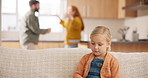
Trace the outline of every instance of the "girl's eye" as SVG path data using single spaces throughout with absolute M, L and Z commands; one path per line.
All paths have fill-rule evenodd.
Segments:
M 95 45 L 95 43 L 90 43 L 93 45 Z
M 102 46 L 104 44 L 99 44 L 97 45 Z

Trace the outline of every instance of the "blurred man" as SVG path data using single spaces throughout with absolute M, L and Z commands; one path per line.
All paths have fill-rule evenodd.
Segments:
M 21 22 L 20 29 L 20 43 L 22 47 L 22 48 L 27 49 L 35 49 L 35 45 L 38 44 L 39 38 L 39 34 L 45 34 L 50 32 L 51 31 L 50 27 L 49 29 L 40 29 L 39 24 L 39 22 L 38 17 L 35 16 L 35 12 L 38 12 L 40 7 L 39 6 L 39 1 L 34 0 L 30 0 L 29 3 L 30 7 L 30 11 L 25 14 L 25 16 Z

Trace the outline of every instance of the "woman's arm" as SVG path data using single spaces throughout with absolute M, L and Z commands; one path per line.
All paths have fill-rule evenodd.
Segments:
M 64 27 L 65 27 L 64 22 L 58 15 L 52 15 L 50 16 L 55 16 L 60 20 L 60 24 Z

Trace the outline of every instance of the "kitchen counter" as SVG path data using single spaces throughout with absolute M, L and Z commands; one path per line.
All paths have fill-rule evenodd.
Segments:
M 112 41 L 112 43 L 137 43 L 148 44 L 148 41 L 135 41 L 137 42 L 133 41 L 125 41 L 127 42 L 123 41 Z M 64 40 L 39 40 L 39 42 L 64 42 Z M 19 40 L 10 40 L 4 39 L 6 40 L 2 40 L 2 42 L 19 42 Z M 90 41 L 80 41 L 80 43 L 88 43 Z
M 120 41 L 112 41 L 112 43 L 137 43 L 148 44 L 148 41 L 126 41 L 128 42 Z
M 38 45 L 34 46 L 37 48 L 35 49 L 41 49 L 54 48 L 64 48 L 64 41 L 62 40 L 39 40 L 39 41 Z M 3 47 L 16 48 L 21 49 L 21 44 L 20 46 L 19 40 L 2 40 L 1 45 Z
M 39 40 L 39 42 L 64 42 L 64 40 Z M 19 40 L 8 40 L 4 39 L 6 40 L 0 40 L 3 42 L 19 42 Z
M 111 47 L 111 51 L 116 52 L 148 52 L 148 41 L 131 42 L 115 41 L 113 41 Z M 36 49 L 40 49 L 55 48 L 64 48 L 64 41 L 62 40 L 40 40 L 38 46 L 37 44 Z M 16 48 L 21 48 L 20 43 L 19 45 L 19 40 L 2 40 L 2 42 L 1 46 L 5 47 Z M 78 47 L 85 48 L 89 48 L 90 44 L 88 41 L 80 41 L 78 45 Z
M 128 41 L 130 42 L 116 41 L 112 41 L 111 47 L 111 51 L 116 52 L 148 52 L 148 41 L 140 41 L 136 42 Z M 89 41 L 80 41 L 79 46 L 85 48 L 89 48 L 90 44 L 90 43 L 87 42 Z
M 148 41 L 125 41 L 127 42 L 123 41 L 112 41 L 112 43 L 137 43 L 148 44 Z M 80 43 L 88 43 L 90 41 L 80 41 Z

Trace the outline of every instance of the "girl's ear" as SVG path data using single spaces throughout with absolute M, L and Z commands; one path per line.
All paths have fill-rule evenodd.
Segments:
M 111 41 L 107 42 L 108 45 L 108 47 L 111 46 Z

